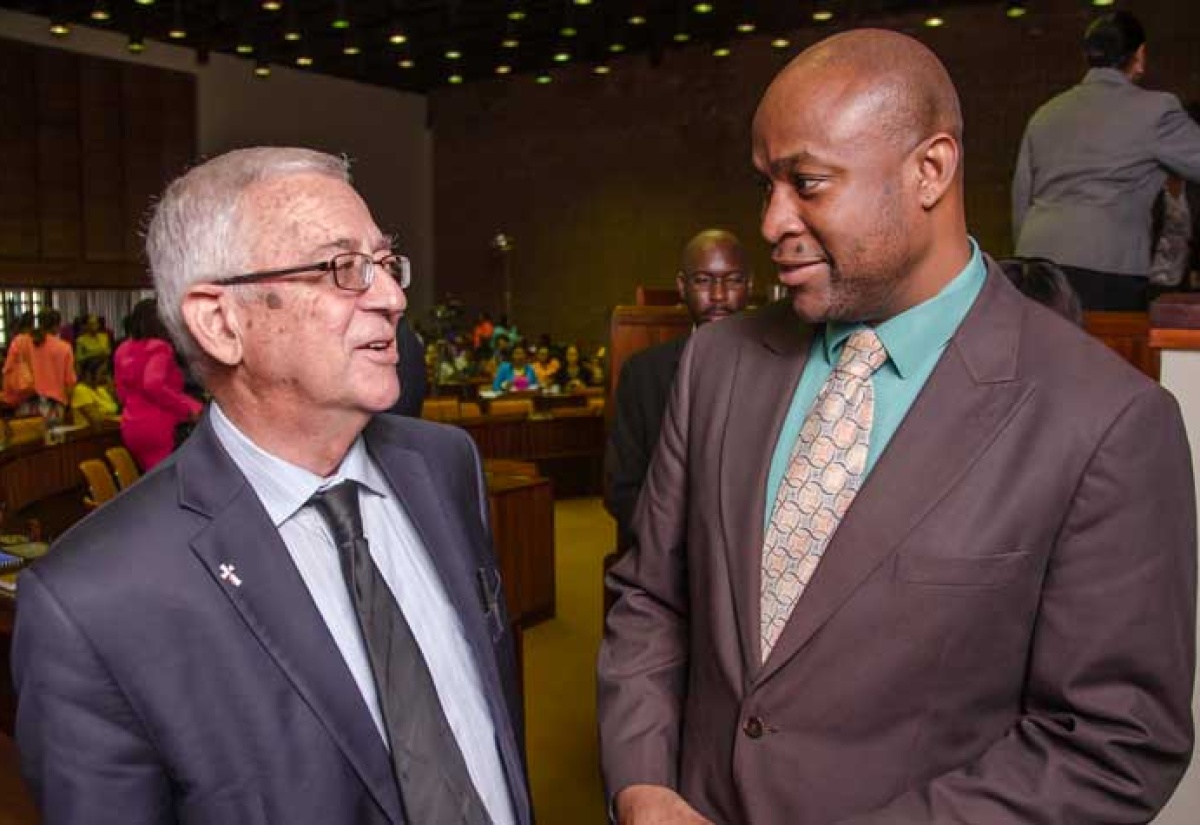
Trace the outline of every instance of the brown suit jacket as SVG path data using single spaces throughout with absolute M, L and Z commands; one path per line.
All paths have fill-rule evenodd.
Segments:
M 636 546 L 610 573 L 619 600 L 609 615 L 598 667 L 602 760 L 610 793 L 635 783 L 666 784 L 715 822 L 792 825 L 945 823 L 1051 825 L 1145 822 L 1166 801 L 1186 766 L 1193 746 L 1190 699 L 1194 662 L 1196 532 L 1189 450 L 1174 399 L 1078 329 L 1018 294 L 992 264 L 986 285 L 848 512 L 767 663 L 759 665 L 758 620 L 765 481 L 774 444 L 806 358 L 811 335 L 785 303 L 700 329 L 685 352 L 635 519 Z

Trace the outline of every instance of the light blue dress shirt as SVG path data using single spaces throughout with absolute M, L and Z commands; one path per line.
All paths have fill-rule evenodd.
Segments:
M 948 343 L 982 289 L 987 273 L 978 245 L 971 239 L 972 254 L 965 268 L 934 297 L 874 327 L 888 354 L 888 359 L 873 376 L 875 407 L 864 481 L 894 434 L 929 377 Z M 851 334 L 866 325 L 831 322 L 813 336 L 809 356 L 776 443 L 769 471 L 765 500 L 764 531 L 769 523 L 779 489 L 805 418 L 840 357 L 842 347 Z
M 515 825 L 516 820 L 494 727 L 474 658 L 455 610 L 419 536 L 382 473 L 370 457 L 360 435 L 333 476 L 325 479 L 267 453 L 243 435 L 213 402 L 210 415 L 215 434 L 260 499 L 275 526 L 342 655 L 386 746 L 387 737 L 365 646 L 341 570 L 337 549 L 323 517 L 307 502 L 315 493 L 348 479 L 358 482 L 364 531 L 373 558 L 409 624 L 428 665 L 447 720 L 461 750 L 471 778 L 494 824 Z

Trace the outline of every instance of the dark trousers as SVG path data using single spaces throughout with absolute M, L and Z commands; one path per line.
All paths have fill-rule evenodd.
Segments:
M 1085 311 L 1130 311 L 1145 312 L 1148 307 L 1148 280 L 1144 277 L 1114 274 L 1079 268 L 1064 265 L 1060 267 L 1076 292 Z

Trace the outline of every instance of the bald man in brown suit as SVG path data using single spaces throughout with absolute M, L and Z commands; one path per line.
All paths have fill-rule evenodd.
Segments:
M 801 54 L 773 81 L 754 116 L 753 159 L 765 183 L 762 227 L 789 299 L 696 332 L 685 351 L 634 522 L 634 547 L 610 573 L 616 595 L 599 661 L 601 760 L 620 823 L 747 823 L 751 825 L 1054 825 L 1147 822 L 1167 800 L 1190 759 L 1196 567 L 1195 513 L 1188 446 L 1175 400 L 1073 325 L 1021 296 L 967 235 L 963 204 L 961 116 L 954 87 L 939 60 L 918 42 L 898 33 L 866 30 L 836 35 Z M 797 464 L 820 458 L 791 412 L 806 413 L 805 387 L 822 402 L 852 352 L 851 341 L 882 341 L 883 355 L 853 397 L 875 413 L 856 420 L 874 452 L 824 546 L 808 555 L 800 593 L 775 625 L 778 536 L 817 533 L 815 518 L 780 533 L 787 496 L 773 469 L 782 455 L 792 489 L 807 489 Z M 927 342 L 927 361 L 911 358 L 911 338 L 948 321 L 944 337 Z M 817 366 L 840 346 L 843 354 L 826 378 Z

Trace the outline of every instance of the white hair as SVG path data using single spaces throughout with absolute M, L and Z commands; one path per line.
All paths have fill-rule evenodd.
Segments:
M 203 352 L 183 321 L 182 300 L 188 289 L 197 283 L 243 273 L 249 253 L 248 241 L 241 230 L 242 193 L 253 184 L 269 179 L 308 174 L 323 175 L 350 183 L 349 166 L 347 159 L 303 148 L 259 147 L 230 151 L 202 163 L 172 182 L 154 208 L 146 236 L 146 251 L 157 296 L 160 317 L 178 349 L 193 366 L 203 365 Z

